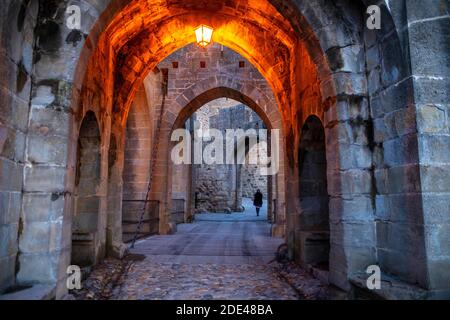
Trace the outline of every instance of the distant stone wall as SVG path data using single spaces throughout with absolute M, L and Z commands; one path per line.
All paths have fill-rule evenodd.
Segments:
M 242 188 L 242 198 L 253 198 L 254 194 L 256 193 L 258 189 L 262 192 L 265 197 L 268 193 L 268 180 L 267 176 L 262 176 L 260 173 L 260 168 L 256 165 L 247 165 L 242 168 L 241 176 Z
M 194 168 L 196 204 L 196 212 L 210 212 L 214 213 L 223 212 L 234 212 L 242 210 L 242 197 L 252 197 L 258 188 L 267 195 L 267 178 L 260 176 L 258 166 L 252 165 L 241 166 L 235 165 L 202 165 Z M 265 126 L 262 121 L 255 112 L 246 106 L 229 99 L 218 99 L 207 104 L 195 113 L 194 117 L 203 129 L 215 129 L 222 130 L 224 135 L 226 129 L 261 129 Z M 252 155 L 257 155 L 256 148 L 250 150 L 247 159 Z

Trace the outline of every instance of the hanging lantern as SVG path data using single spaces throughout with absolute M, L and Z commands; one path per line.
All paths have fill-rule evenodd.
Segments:
M 204 25 L 200 25 L 195 31 L 198 45 L 204 48 L 208 46 L 211 43 L 212 39 L 213 31 L 215 31 L 211 27 Z

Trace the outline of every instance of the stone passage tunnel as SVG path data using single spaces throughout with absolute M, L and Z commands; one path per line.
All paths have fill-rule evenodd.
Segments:
M 2 0 L 0 10 L 0 294 L 26 287 L 40 288 L 42 297 L 61 299 L 67 292 L 66 282 L 68 265 L 93 266 L 108 256 L 122 258 L 144 202 L 148 202 L 143 234 L 176 234 L 178 222 L 189 222 L 195 214 L 195 175 L 190 167 L 175 166 L 171 160 L 173 130 L 185 127 L 189 119 L 206 104 L 219 99 L 230 99 L 251 109 L 269 131 L 279 131 L 279 149 L 270 153 L 279 159 L 279 172 L 267 179 L 268 212 L 274 224 L 271 234 L 287 243 L 289 257 L 307 270 L 319 270 L 329 283 L 348 293 L 365 291 L 368 266 L 380 266 L 384 286 L 374 294 L 381 298 L 450 298 L 450 106 L 449 101 L 450 51 L 450 6 L 448 0 L 399 1 L 341 0 L 232 0 L 226 1 L 160 0 Z M 196 42 L 195 29 L 202 24 L 213 28 L 212 44 L 203 49 Z M 368 6 L 378 4 L 381 29 L 369 28 Z M 145 197 L 152 167 L 154 167 L 150 198 Z

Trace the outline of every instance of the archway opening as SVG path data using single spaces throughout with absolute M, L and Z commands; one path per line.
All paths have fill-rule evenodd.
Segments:
M 77 162 L 75 182 L 74 205 L 74 216 L 72 224 L 72 264 L 85 267 L 93 265 L 98 262 L 98 257 L 103 256 L 100 251 L 98 233 L 100 202 L 100 198 L 98 194 L 98 189 L 100 182 L 100 146 L 101 142 L 99 126 L 94 112 L 88 112 L 85 116 L 80 129 L 77 149 Z
M 170 142 L 170 133 L 180 128 L 189 128 L 189 118 L 204 105 L 216 99 L 226 99 L 247 107 L 247 111 L 253 115 L 248 117 L 258 129 L 276 129 L 278 142 L 281 147 L 277 154 L 277 160 L 284 161 L 283 132 L 281 117 L 274 95 L 269 85 L 255 67 L 239 54 L 231 49 L 214 43 L 206 49 L 200 49 L 193 44 L 180 49 L 159 63 L 157 68 L 148 74 L 136 94 L 129 110 L 125 129 L 119 129 L 125 137 L 123 177 L 123 196 L 121 210 L 122 215 L 123 239 L 127 242 L 134 237 L 146 200 L 147 205 L 139 237 L 160 233 L 164 234 L 174 232 L 176 224 L 191 221 L 195 212 L 195 188 L 185 180 L 193 181 L 191 166 L 173 166 L 169 154 L 176 144 Z M 271 176 L 262 179 L 270 186 L 262 187 L 269 218 L 273 215 L 273 200 L 268 198 L 277 198 L 275 187 L 279 179 Z M 222 206 L 221 211 L 242 211 L 242 202 L 239 195 L 230 205 Z M 239 182 L 244 171 L 240 169 L 234 174 L 236 185 L 234 194 L 243 190 Z M 156 167 L 148 199 L 146 199 L 153 162 Z M 239 126 L 246 130 L 247 123 L 242 120 Z M 160 139 L 156 139 L 158 125 L 161 130 Z M 250 147 L 246 149 L 245 158 L 249 158 Z M 283 173 L 280 168 L 280 179 Z M 151 155 L 156 150 L 157 155 Z M 200 64 L 203 60 L 205 67 Z M 283 198 L 282 192 L 279 198 Z
M 312 268 L 319 272 L 325 272 L 329 271 L 330 239 L 329 198 L 327 188 L 327 170 L 326 147 L 325 130 L 320 120 L 316 116 L 311 116 L 306 121 L 302 129 L 301 138 L 299 148 L 299 170 L 300 212 L 296 235 L 299 247 L 299 254 L 297 258 L 303 266 Z M 329 277 L 326 273 L 325 277 Z
M 217 98 L 207 103 L 193 113 L 185 123 L 183 128 L 189 131 L 194 147 L 193 152 L 201 153 L 201 160 L 197 154 L 193 155 L 191 165 L 182 164 L 173 166 L 172 183 L 172 220 L 178 223 L 192 220 L 195 215 L 204 218 L 212 218 L 211 214 L 227 214 L 242 213 L 234 217 L 247 219 L 260 217 L 261 221 L 268 218 L 268 199 L 272 197 L 269 193 L 269 184 L 271 180 L 268 175 L 261 174 L 261 166 L 269 157 L 266 125 L 256 112 L 241 102 L 227 98 Z M 254 206 L 254 197 L 258 189 L 264 197 L 261 210 L 257 216 Z M 201 147 L 194 148 L 201 138 Z
M 18 180 L 5 176 L 8 182 L 6 199 L 9 209 L 13 198 L 26 204 L 17 206 L 27 218 L 27 210 L 33 214 L 37 206 L 43 210 L 48 229 L 70 227 L 74 186 L 72 170 L 77 164 L 75 155 L 78 130 L 59 130 L 71 126 L 79 128 L 87 110 L 94 111 L 102 129 L 102 159 L 106 160 L 108 151 L 114 154 L 114 140 L 120 145 L 122 140 L 118 127 L 124 124 L 131 101 L 147 72 L 173 51 L 193 41 L 193 28 L 200 23 L 211 24 L 216 30 L 216 42 L 233 48 L 253 63 L 269 82 L 283 118 L 278 125 L 286 130 L 287 153 L 286 180 L 299 177 L 295 171 L 295 156 L 304 119 L 313 114 L 323 121 L 327 134 L 332 219 L 334 283 L 348 290 L 348 279 L 369 265 L 379 263 L 385 271 L 411 283 L 418 283 L 425 288 L 442 289 L 439 277 L 431 277 L 444 261 L 427 244 L 438 235 L 439 228 L 429 233 L 429 222 L 421 218 L 433 210 L 421 194 L 429 190 L 426 182 L 435 160 L 423 158 L 422 128 L 422 113 L 444 114 L 428 106 L 437 104 L 412 89 L 415 82 L 434 81 L 442 77 L 416 78 L 417 59 L 410 63 L 410 44 L 403 31 L 411 15 L 416 19 L 413 8 L 402 6 L 391 7 L 381 0 L 383 11 L 383 30 L 367 30 L 365 23 L 367 1 L 342 1 L 338 5 L 331 1 L 237 0 L 208 2 L 192 0 L 179 1 L 113 0 L 100 6 L 97 1 L 84 1 L 83 33 L 90 33 L 85 37 L 67 31 L 63 26 L 65 3 L 47 9 L 44 2 L 30 2 L 32 11 L 36 26 L 27 26 L 23 43 L 30 44 L 29 30 L 44 31 L 51 25 L 55 32 L 45 36 L 38 32 L 31 51 L 29 45 L 23 46 L 25 56 L 20 56 L 21 42 L 5 43 L 7 61 L 18 65 L 20 80 L 15 91 L 15 81 L 5 82 L 8 93 L 5 106 L 15 112 L 5 112 L 1 121 L 9 125 L 2 132 L 6 167 Z M 12 233 L 19 235 L 20 246 L 10 246 L 13 252 L 7 252 L 8 282 L 15 277 L 20 281 L 49 282 L 63 278 L 60 261 L 69 262 L 70 245 L 59 239 L 60 229 L 51 229 L 52 241 L 42 241 L 50 253 L 46 257 L 51 270 L 47 276 L 31 276 L 31 266 L 43 258 L 42 251 L 32 247 L 34 230 L 42 227 L 24 219 L 11 221 Z M 293 221 L 300 208 L 294 200 L 298 200 L 298 181 L 291 179 L 286 212 Z M 182 107 L 202 91 L 185 89 L 176 102 Z M 7 5 L 9 17 L 23 17 L 25 6 Z M 42 177 L 48 171 L 61 173 L 47 187 Z M 178 114 L 174 106 L 165 119 L 170 128 Z M 102 165 L 101 188 L 104 197 L 108 170 Z M 418 241 L 391 242 L 391 233 Z M 234 86 L 232 81 L 215 78 L 214 86 Z M 57 195 L 61 195 L 57 214 L 52 209 Z M 295 224 L 287 221 L 290 242 Z M 168 190 L 164 181 L 158 185 L 159 194 Z M 102 199 L 100 214 L 103 218 L 107 206 Z M 406 204 L 414 203 L 414 220 Z M 78 61 L 77 76 L 73 77 L 73 62 Z M 62 143 L 57 153 L 52 143 L 56 140 Z M 425 172 L 420 165 L 425 163 L 432 166 Z M 72 87 L 74 94 L 72 101 L 68 94 Z M 69 143 L 69 157 L 63 152 Z M 21 268 L 13 269 L 16 261 L 20 262 Z M 165 212 L 167 199 L 161 197 Z M 14 13 L 14 7 L 21 8 L 19 14 Z M 77 60 L 82 44 L 85 49 Z M 116 133 L 116 140 L 110 136 L 112 130 Z M 61 244 L 56 251 L 53 244 L 57 242 Z M 23 100 L 23 105 L 17 103 L 16 98 Z M 64 223 L 55 224 L 55 217 Z M 23 85 L 29 78 L 31 85 Z M 15 210 L 14 219 L 20 219 Z M 33 55 L 40 59 L 29 59 Z

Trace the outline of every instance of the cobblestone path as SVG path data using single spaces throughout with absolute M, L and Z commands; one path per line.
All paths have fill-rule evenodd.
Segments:
M 129 276 L 126 280 L 117 299 L 134 300 L 209 300 L 213 299 L 218 300 L 296 300 L 300 297 L 287 283 L 277 277 L 271 267 L 252 265 L 223 265 L 213 264 L 199 265 L 191 264 L 149 263 L 143 262 L 133 266 Z
M 233 299 L 249 299 L 253 300 L 276 299 L 299 299 L 298 295 L 292 287 L 276 275 L 273 265 L 267 264 L 275 258 L 276 251 L 282 240 L 270 237 L 270 224 L 263 220 L 250 220 L 254 213 L 244 212 L 225 216 L 217 215 L 199 217 L 199 221 L 193 224 L 180 225 L 176 234 L 169 236 L 155 236 L 138 243 L 132 253 L 146 256 L 145 260 L 134 263 L 125 278 L 117 299 L 168 299 L 172 300 Z
M 229 215 L 199 216 L 195 223 L 179 225 L 177 234 L 166 236 L 155 236 L 138 242 L 131 256 L 143 258 L 132 262 L 109 260 L 94 270 L 84 285 L 84 290 L 74 297 L 77 299 L 151 300 L 280 300 L 321 299 L 326 298 L 327 288 L 293 263 L 280 264 L 274 261 L 277 249 L 282 244 L 283 240 L 270 237 L 270 225 L 263 219 L 254 219 L 252 211 Z M 107 281 L 116 273 L 121 273 L 124 267 L 128 269 L 115 286 Z

